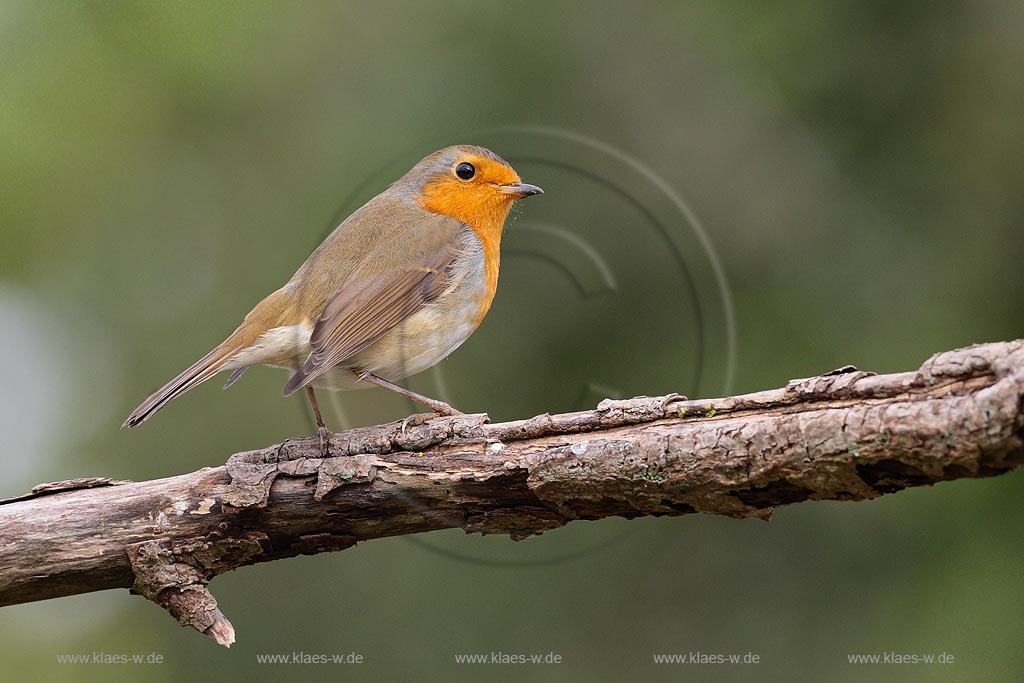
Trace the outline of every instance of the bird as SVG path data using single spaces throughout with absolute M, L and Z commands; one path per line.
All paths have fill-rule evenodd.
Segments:
M 540 187 L 524 182 L 510 164 L 489 149 L 472 145 L 453 145 L 420 159 L 408 172 L 339 223 L 285 284 L 261 300 L 222 342 L 142 402 L 126 419 L 121 428 L 131 428 L 148 420 L 170 402 L 223 371 L 233 371 L 223 388 L 232 386 L 250 366 L 260 364 L 292 371 L 282 391 L 285 397 L 305 388 L 317 423 L 321 449 L 327 451 L 331 434 L 320 412 L 314 388 L 344 390 L 377 385 L 413 400 L 441 415 L 462 414 L 451 405 L 401 387 L 396 382 L 430 368 L 448 356 L 476 330 L 491 307 L 497 287 L 502 231 L 514 201 L 543 193 Z

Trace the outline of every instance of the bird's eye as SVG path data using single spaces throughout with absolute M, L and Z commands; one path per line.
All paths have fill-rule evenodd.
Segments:
M 455 169 L 455 173 L 461 180 L 469 180 L 473 178 L 476 172 L 476 170 L 473 164 L 466 162 L 462 162 L 457 165 Z

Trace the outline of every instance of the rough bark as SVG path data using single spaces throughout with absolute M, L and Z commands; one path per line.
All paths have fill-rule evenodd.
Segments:
M 95 478 L 41 485 L 28 494 L 0 502 L 0 606 L 111 588 L 129 588 L 161 605 L 180 621 L 229 646 L 235 634 L 206 587 L 214 576 L 247 564 L 347 548 L 368 539 L 456 527 L 470 532 L 507 534 L 518 540 L 577 520 L 700 513 L 769 518 L 773 507 L 808 500 L 865 500 L 906 488 L 959 478 L 995 476 L 1016 468 L 1024 459 L 1024 340 L 983 345 L 937 354 L 916 371 L 880 376 L 848 367 L 768 391 L 719 399 L 689 400 L 677 395 L 604 401 L 594 410 L 489 425 L 485 414 L 440 418 L 404 427 L 402 422 L 352 430 L 332 437 L 330 457 L 320 457 L 317 438 L 303 438 L 231 456 L 225 465 L 155 481 L 132 482 Z

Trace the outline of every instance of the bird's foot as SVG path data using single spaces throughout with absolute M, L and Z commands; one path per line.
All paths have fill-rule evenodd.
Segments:
M 330 456 L 330 440 L 333 435 L 326 426 L 320 426 L 318 429 L 318 436 L 321 456 L 325 458 Z
M 442 417 L 451 417 L 463 415 L 465 414 L 442 402 L 436 402 L 447 408 L 447 413 L 440 410 L 436 410 L 426 413 L 415 413 L 405 418 L 401 424 L 401 433 L 405 434 L 406 430 L 411 426 L 420 426 L 432 420 Z
M 415 413 L 405 418 L 401 424 L 401 433 L 404 435 L 409 426 L 420 426 L 432 420 L 442 416 L 439 412 L 431 412 L 429 413 Z
M 674 402 L 686 401 L 689 399 L 685 396 L 674 392 L 667 395 L 662 399 L 660 407 L 663 411 L 667 409 L 668 405 Z
M 464 415 L 464 413 L 456 409 L 450 405 L 441 401 L 433 400 L 432 405 L 428 406 L 436 413 L 441 416 L 457 416 Z

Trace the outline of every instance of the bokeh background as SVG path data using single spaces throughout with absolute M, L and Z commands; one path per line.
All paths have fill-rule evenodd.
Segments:
M 39 482 L 89 475 L 146 480 L 222 463 L 229 454 L 311 431 L 302 397 L 280 398 L 284 372 L 256 368 L 227 393 L 205 384 L 135 431 L 117 430 L 129 409 L 226 335 L 257 300 L 284 282 L 333 225 L 416 159 L 445 143 L 491 144 L 548 193 L 523 203 L 510 226 L 497 301 L 482 329 L 434 373 L 412 385 L 442 388 L 455 405 L 504 419 L 592 405 L 605 393 L 710 395 L 767 388 L 849 363 L 879 372 L 913 369 L 932 353 L 966 344 L 1024 337 L 1024 40 L 1024 5 L 1012 2 L 524 2 L 3 2 L 0 7 L 0 426 L 5 442 L 0 496 L 19 494 Z M 216 579 L 213 588 L 240 639 L 229 651 L 176 625 L 162 611 L 123 590 L 0 609 L 0 679 L 53 676 L 61 680 L 347 679 L 358 680 L 1019 680 L 1024 590 L 1021 581 L 1024 474 L 954 482 L 862 503 L 813 503 L 778 510 L 770 523 L 703 517 L 583 522 L 519 543 L 452 532 L 371 542 L 347 551 L 245 568 Z M 607 164 L 599 181 L 578 175 L 591 162 L 581 153 L 560 168 L 535 151 L 537 129 L 582 136 L 620 151 L 685 200 L 706 229 L 734 303 L 735 351 L 729 345 L 724 305 L 692 226 L 677 224 L 684 256 L 672 262 L 631 207 L 611 202 Z M 403 401 L 368 389 L 330 402 L 333 424 L 373 424 L 410 413 Z M 575 234 L 606 261 L 612 284 L 580 271 L 544 235 Z M 652 653 L 757 653 L 757 666 L 656 666 Z M 951 665 L 854 666 L 847 653 L 951 652 Z M 559 653 L 560 665 L 455 665 L 455 653 Z M 163 665 L 58 665 L 58 653 L 161 653 Z M 260 665 L 257 653 L 362 653 L 362 665 Z

